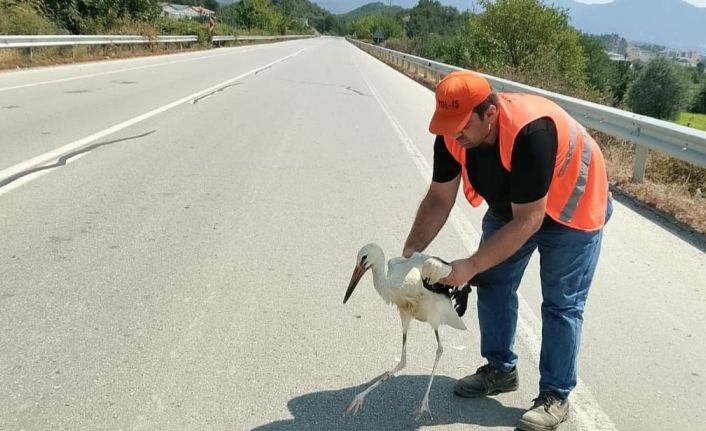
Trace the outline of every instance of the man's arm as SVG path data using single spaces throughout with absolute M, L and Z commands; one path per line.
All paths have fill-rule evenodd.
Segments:
M 502 262 L 514 254 L 542 225 L 546 214 L 547 196 L 553 175 L 556 160 L 557 142 L 556 126 L 549 117 L 544 117 L 530 123 L 522 129 L 515 141 L 512 157 L 512 167 L 510 183 L 510 199 L 512 206 L 513 219 L 496 232 L 469 258 L 452 262 L 453 272 L 442 283 L 452 285 L 462 285 L 474 276 Z
M 436 236 L 443 226 L 447 219 L 454 205 L 460 182 L 460 174 L 450 181 L 446 182 L 432 182 L 426 195 L 420 204 L 413 224 L 404 246 L 402 256 L 408 258 L 415 252 L 424 250 Z
M 476 275 L 502 262 L 517 252 L 542 225 L 545 216 L 547 196 L 533 202 L 522 204 L 512 204 L 513 219 L 502 227 L 485 242 L 477 250 L 471 257 L 452 262 L 452 273 L 440 281 L 441 283 L 456 286 L 462 285 Z

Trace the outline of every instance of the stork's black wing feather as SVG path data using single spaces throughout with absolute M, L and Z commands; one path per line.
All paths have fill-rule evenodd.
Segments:
M 467 308 L 469 295 L 472 291 L 472 285 L 480 288 L 489 287 L 482 274 L 478 274 L 464 285 L 459 287 L 438 283 L 430 283 L 429 279 L 423 279 L 422 283 L 425 288 L 435 293 L 446 295 L 451 299 L 454 308 L 459 316 L 463 316 Z

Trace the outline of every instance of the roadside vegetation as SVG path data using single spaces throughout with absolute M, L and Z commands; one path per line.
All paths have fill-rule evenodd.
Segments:
M 538 0 L 476 0 L 476 12 L 460 12 L 435 0 L 421 0 L 411 10 L 374 2 L 344 15 L 333 15 L 307 0 L 244 0 L 222 7 L 214 0 L 180 0 L 180 4 L 198 4 L 216 12 L 215 35 L 272 34 L 324 34 L 343 35 L 372 42 L 375 35 L 383 35 L 383 45 L 392 49 L 478 71 L 560 93 L 705 130 L 706 126 L 706 64 L 686 65 L 659 58 L 646 62 L 611 61 L 606 50 L 626 55 L 627 42 L 618 35 L 587 35 L 571 27 L 567 11 L 546 5 Z M 198 36 L 198 45 L 186 49 L 201 49 L 209 45 L 207 20 L 178 20 L 160 17 L 160 4 L 155 0 L 0 0 L 0 34 L 136 34 L 150 36 L 174 34 Z M 634 145 L 596 132 L 608 160 L 610 181 L 613 186 L 671 215 L 702 233 L 706 233 L 706 169 L 651 152 L 644 183 L 636 184 L 631 181 Z M 51 48 L 33 50 L 32 57 L 25 50 L 0 50 L 0 68 L 149 54 L 176 48 L 155 46 L 115 47 Z
M 611 61 L 606 51 L 625 53 L 628 42 L 616 35 L 587 35 L 570 26 L 567 11 L 547 6 L 537 0 L 478 0 L 482 13 L 460 12 L 435 0 L 420 0 L 416 7 L 396 14 L 397 23 L 405 29 L 403 36 L 388 23 L 389 15 L 355 18 L 348 27 L 348 35 L 371 41 L 371 34 L 379 28 L 392 28 L 384 33 L 391 36 L 381 44 L 385 47 L 533 86 L 704 130 L 706 115 L 706 76 L 703 61 L 694 66 L 678 64 L 664 58 L 657 58 L 648 62 Z M 610 181 L 614 187 L 672 216 L 702 233 L 706 233 L 706 200 L 702 195 L 706 190 L 706 169 L 650 151 L 645 181 L 638 184 L 631 181 L 635 148 L 633 144 L 593 131 L 607 158 Z M 367 24 L 367 31 L 360 31 L 360 24 Z M 426 83 L 432 89 L 435 83 Z
M 90 34 L 137 35 L 152 37 L 159 35 L 196 35 L 199 41 L 193 46 L 132 45 L 128 46 L 39 48 L 19 50 L 0 50 L 0 68 L 13 68 L 128 56 L 158 54 L 177 49 L 202 49 L 209 46 L 208 16 L 197 19 L 174 19 L 161 16 L 160 1 L 153 0 L 0 0 L 0 35 Z M 331 14 L 306 0 L 244 0 L 225 6 L 220 6 L 216 0 L 174 0 L 179 4 L 201 6 L 217 13 L 213 35 L 265 35 L 314 34 L 316 30 L 312 23 L 322 21 Z
M 695 113 L 691 112 L 682 112 L 677 120 L 677 123 L 690 127 L 706 131 L 706 114 Z

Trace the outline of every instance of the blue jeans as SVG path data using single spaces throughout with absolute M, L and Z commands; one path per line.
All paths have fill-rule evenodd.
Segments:
M 531 255 L 537 248 L 540 255 L 540 272 L 543 300 L 541 308 L 542 318 L 542 341 L 539 367 L 540 375 L 539 392 L 553 391 L 565 399 L 576 385 L 577 375 L 577 359 L 585 304 L 600 252 L 602 236 L 602 230 L 587 232 L 575 230 L 549 220 L 512 256 L 482 274 L 490 287 L 478 289 L 478 314 L 481 338 L 481 354 L 490 365 L 507 373 L 515 367 L 518 358 L 513 349 L 518 313 L 518 301 L 517 290 Z M 481 243 L 489 238 L 506 223 L 489 212 L 483 218 Z M 612 199 L 609 199 L 606 215 L 606 222 L 612 213 Z

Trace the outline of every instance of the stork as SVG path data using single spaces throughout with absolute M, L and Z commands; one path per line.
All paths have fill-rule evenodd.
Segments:
M 478 285 L 481 277 L 477 276 L 462 287 L 458 288 L 437 283 L 451 272 L 451 265 L 438 258 L 420 253 L 414 253 L 410 258 L 396 257 L 388 261 L 387 272 L 384 267 L 385 259 L 383 250 L 373 242 L 362 247 L 358 253 L 356 265 L 343 300 L 345 305 L 363 276 L 368 270 L 372 270 L 374 287 L 386 303 L 397 305 L 402 325 L 402 351 L 399 363 L 392 369 L 384 373 L 370 386 L 357 395 L 348 406 L 346 413 L 356 413 L 362 407 L 365 397 L 384 381 L 392 377 L 406 366 L 406 345 L 408 328 L 412 318 L 422 322 L 428 322 L 434 331 L 437 343 L 436 356 L 425 395 L 419 408 L 415 411 L 417 420 L 427 413 L 431 419 L 431 412 L 429 406 L 429 395 L 436 368 L 443 352 L 438 330 L 440 325 L 444 324 L 460 330 L 468 330 L 461 318 L 467 307 L 468 296 L 472 285 Z

